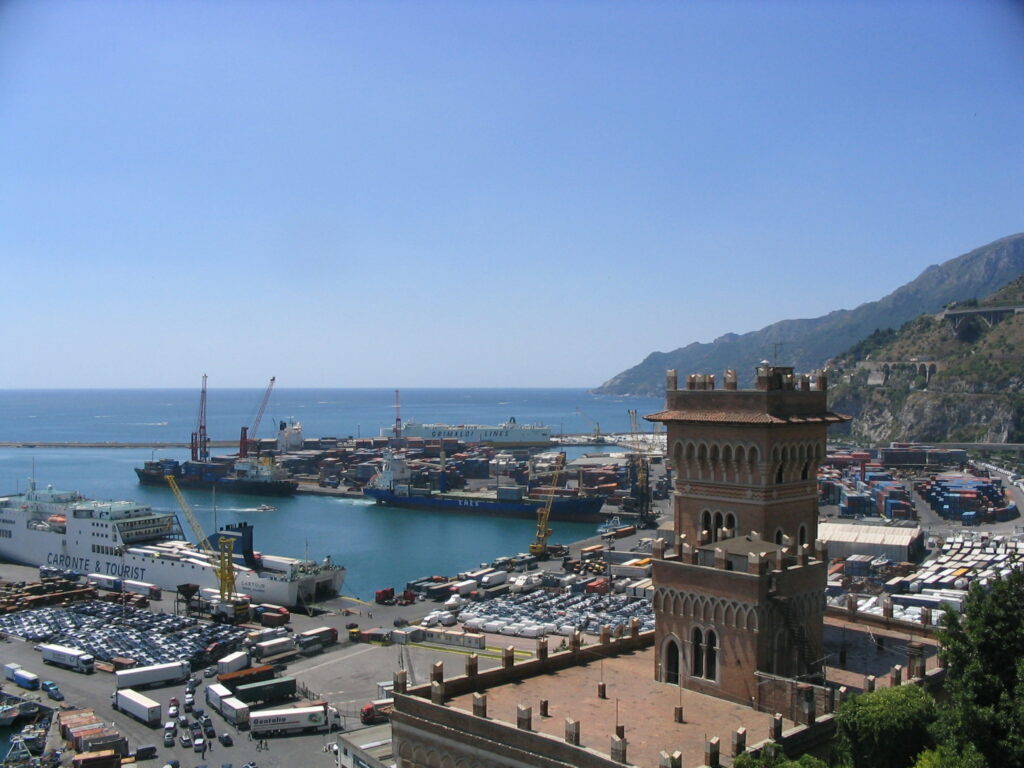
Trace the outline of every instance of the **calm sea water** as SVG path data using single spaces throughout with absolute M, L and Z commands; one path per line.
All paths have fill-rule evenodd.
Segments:
M 256 547 L 270 553 L 319 559 L 327 555 L 349 569 L 344 592 L 366 599 L 383 586 L 401 586 L 411 579 L 437 574 L 450 575 L 501 555 L 524 551 L 535 534 L 532 521 L 383 508 L 364 501 L 299 496 L 272 500 L 275 512 L 256 512 L 266 498 L 222 495 L 217 498 L 216 525 L 245 520 L 255 525 Z M 185 390 L 51 390 L 47 391 L 0 391 L 0 441 L 186 442 L 195 425 L 199 393 Z M 403 420 L 495 424 L 514 416 L 521 423 L 546 423 L 557 433 L 590 433 L 598 422 L 602 432 L 629 431 L 628 408 L 647 414 L 662 409 L 661 399 L 596 397 L 583 390 L 557 389 L 415 389 L 401 391 Z M 132 468 L 155 455 L 188 458 L 182 450 L 0 448 L 0 493 L 23 489 L 32 472 L 39 482 L 95 498 L 140 500 L 164 511 L 178 511 L 170 490 L 139 485 Z M 306 437 L 376 435 L 394 421 L 394 390 L 279 390 L 274 391 L 259 434 L 269 438 L 277 421 L 295 418 L 302 423 Z M 214 440 L 236 440 L 241 425 L 251 423 L 263 393 L 259 390 L 212 390 L 208 399 L 208 432 Z M 214 530 L 214 512 L 209 494 L 189 491 L 188 498 L 204 528 Z M 553 540 L 567 543 L 594 534 L 594 525 L 557 522 Z

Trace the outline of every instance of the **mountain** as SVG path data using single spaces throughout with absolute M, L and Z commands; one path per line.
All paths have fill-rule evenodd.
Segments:
M 691 373 L 720 373 L 731 367 L 739 373 L 741 386 L 750 386 L 754 368 L 762 359 L 776 359 L 801 371 L 818 368 L 879 328 L 897 328 L 921 314 L 939 312 L 947 303 L 986 296 L 997 290 L 1024 271 L 1024 237 L 1023 233 L 1006 237 L 940 264 L 928 267 L 914 280 L 900 287 L 880 300 L 863 304 L 851 310 L 837 310 L 819 318 L 783 320 L 756 331 L 743 334 L 728 333 L 709 343 L 693 343 L 670 352 L 653 352 L 637 365 L 613 377 L 593 391 L 600 394 L 624 394 L 657 396 L 664 392 L 665 371 L 676 368 L 682 378 Z
M 856 440 L 882 443 L 893 440 L 917 442 L 1024 442 L 1024 314 L 1007 313 L 991 315 L 961 315 L 954 318 L 922 315 L 897 330 L 877 331 L 836 359 L 830 398 L 832 408 L 855 417 L 848 427 Z M 1024 304 L 1024 274 L 985 300 L 960 302 L 951 310 L 979 309 Z

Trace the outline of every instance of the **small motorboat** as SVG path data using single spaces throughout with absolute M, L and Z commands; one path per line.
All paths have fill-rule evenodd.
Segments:
M 276 511 L 276 507 L 266 504 L 262 504 L 256 507 L 256 511 L 263 512 Z

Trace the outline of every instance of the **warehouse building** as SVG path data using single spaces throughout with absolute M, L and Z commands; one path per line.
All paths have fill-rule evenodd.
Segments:
M 923 530 L 918 524 L 904 525 L 840 522 L 828 522 L 819 524 L 818 537 L 827 544 L 830 558 L 846 558 L 852 555 L 868 555 L 874 558 L 883 557 L 895 562 L 920 562 L 926 553 Z

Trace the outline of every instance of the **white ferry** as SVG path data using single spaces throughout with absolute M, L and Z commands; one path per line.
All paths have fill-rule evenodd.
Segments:
M 413 421 L 403 423 L 401 433 L 403 437 L 413 437 L 429 439 L 440 439 L 445 438 L 456 439 L 466 444 L 479 444 L 484 443 L 500 445 L 504 447 L 548 445 L 551 441 L 551 428 L 546 425 L 519 425 L 514 417 L 499 425 L 457 425 L 420 423 Z M 394 437 L 394 427 L 380 431 L 382 436 Z
M 43 565 L 86 573 L 98 573 L 117 578 L 144 581 L 171 590 L 186 582 L 209 588 L 218 587 L 215 566 L 197 546 L 186 541 L 175 514 L 156 512 L 150 506 L 130 501 L 90 501 L 76 492 L 55 490 L 50 486 L 40 491 L 31 479 L 26 493 L 0 497 L 0 559 L 30 565 Z M 235 537 L 234 562 L 237 592 L 250 595 L 253 601 L 293 606 L 306 604 L 338 595 L 345 578 L 345 568 L 333 565 L 327 557 L 322 564 L 253 551 L 252 526 L 244 522 L 223 527 L 217 535 Z

